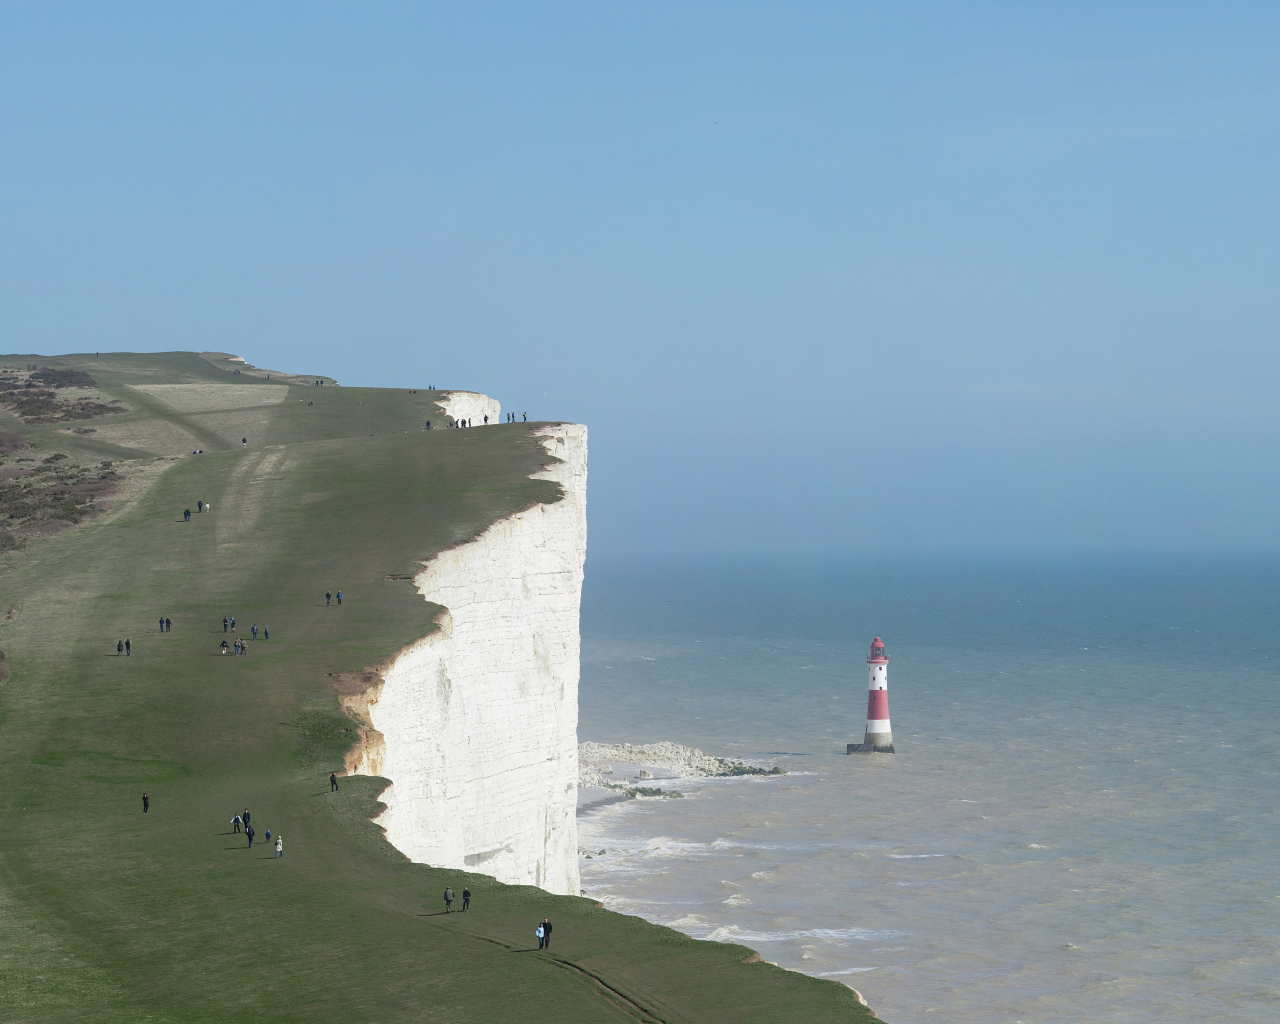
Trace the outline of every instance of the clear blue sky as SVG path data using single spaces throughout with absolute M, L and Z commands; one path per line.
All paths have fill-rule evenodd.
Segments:
M 836 550 L 1274 545 L 1279 541 L 1277 267 L 1280 250 L 1280 7 L 1263 3 L 358 4 L 3 4 L 0 14 L 0 351 L 220 349 L 278 369 L 331 374 L 346 384 L 483 390 L 532 418 L 578 419 L 592 428 L 590 516 L 593 550 Z

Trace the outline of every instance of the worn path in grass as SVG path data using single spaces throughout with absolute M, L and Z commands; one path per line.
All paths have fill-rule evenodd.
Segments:
M 376 664 L 429 630 L 434 609 L 402 579 L 435 551 L 474 536 L 500 516 L 559 494 L 555 484 L 527 478 L 546 458 L 528 424 L 424 433 L 420 422 L 438 413 L 427 393 L 295 386 L 247 451 L 219 435 L 219 450 L 174 461 L 127 510 L 31 545 L 0 560 L 0 641 L 13 671 L 0 691 L 0 1014 L 7 1021 L 559 1021 L 849 1021 L 865 1015 L 846 987 L 743 961 L 748 949 L 698 941 L 575 898 L 408 863 L 369 822 L 382 780 L 349 777 L 331 794 L 327 778 L 354 736 L 333 695 L 329 675 Z M 103 388 L 228 377 L 192 355 L 114 356 L 94 375 Z M 242 658 L 219 655 L 223 615 L 235 615 L 241 637 L 256 623 L 272 631 Z M 444 885 L 474 892 L 471 913 L 441 914 Z M 228 820 L 248 805 L 260 840 L 250 849 Z M 556 924 L 554 949 L 540 954 L 532 930 L 548 914 Z M 51 429 L 21 429 L 46 449 L 61 444 Z M 267 828 L 285 838 L 282 861 L 262 840 Z M 344 591 L 343 607 L 324 605 L 325 589 Z M 181 517 L 201 499 L 213 501 L 213 512 Z M 61 364 L 94 370 L 93 357 L 69 357 Z M 116 641 L 130 638 L 133 655 L 117 657 Z M 172 633 L 157 630 L 161 615 L 173 620 Z

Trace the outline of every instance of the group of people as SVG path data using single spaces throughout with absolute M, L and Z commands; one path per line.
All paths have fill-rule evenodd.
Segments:
M 197 512 L 206 512 L 211 511 L 211 504 L 205 501 L 201 500 L 197 502 Z M 184 509 L 184 521 L 190 522 L 192 513 L 190 508 Z M 203 452 L 195 452 L 192 454 L 199 454 Z
M 325 597 L 326 599 L 326 606 L 330 605 L 332 599 L 336 596 L 337 604 L 341 606 L 343 599 L 343 595 L 340 590 L 334 595 L 331 591 L 326 591 Z
M 243 812 L 234 814 L 231 820 L 233 827 L 233 833 L 240 833 L 243 824 L 243 832 L 248 840 L 248 848 L 252 847 L 256 833 L 251 824 L 251 812 L 247 807 Z M 275 838 L 275 858 L 283 858 L 283 845 L 282 836 L 278 834 Z M 265 835 L 265 839 L 269 846 L 272 839 L 271 829 L 267 828 Z
M 446 913 L 452 913 L 452 903 L 455 898 L 453 891 L 451 887 L 446 887 L 444 894 L 444 900 L 446 907 Z M 463 902 L 462 911 L 469 911 L 469 906 L 471 895 L 468 887 L 464 887 L 462 894 Z
M 131 656 L 131 642 L 128 638 L 118 641 L 117 648 L 117 656 L 123 653 L 127 656 Z
M 161 617 L 159 620 L 159 631 L 163 633 L 171 631 L 171 620 L 166 617 Z
M 513 423 L 516 421 L 515 412 L 509 412 L 506 417 L 506 423 Z M 523 412 L 523 418 L 526 423 L 527 421 L 527 412 Z
M 248 644 L 246 640 L 237 637 L 230 648 L 225 638 L 221 643 L 220 652 L 224 654 L 233 649 L 235 656 L 247 654 Z M 224 633 L 235 631 L 235 616 L 224 616 L 223 623 Z M 256 642 L 258 638 L 259 628 L 256 623 L 251 626 L 252 637 Z M 262 628 L 262 639 L 269 640 L 269 627 L 265 625 Z

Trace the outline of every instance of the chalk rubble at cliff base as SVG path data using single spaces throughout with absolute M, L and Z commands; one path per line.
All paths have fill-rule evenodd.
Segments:
M 766 770 L 749 767 L 740 762 L 716 757 L 701 750 L 666 741 L 644 745 L 595 743 L 588 741 L 578 745 L 578 786 L 584 788 L 613 787 L 626 776 L 618 776 L 614 769 L 618 765 L 661 770 L 670 777 L 685 778 L 728 776 L 744 774 L 782 774 L 781 769 Z

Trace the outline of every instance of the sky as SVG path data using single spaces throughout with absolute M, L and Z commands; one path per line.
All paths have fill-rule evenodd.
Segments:
M 476 389 L 535 419 L 577 420 L 590 426 L 589 546 L 598 553 L 1274 548 L 1279 544 L 1277 265 L 1280 254 L 1280 8 L 1266 3 L 594 3 L 11 3 L 0 5 L 0 351 L 220 350 L 281 371 L 327 374 L 347 385 Z

